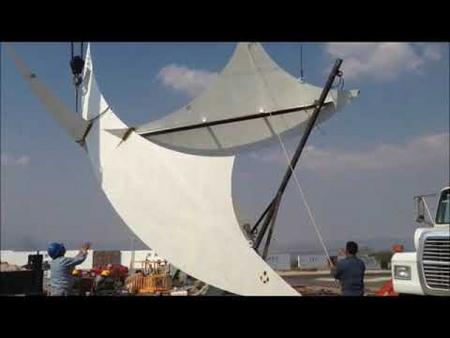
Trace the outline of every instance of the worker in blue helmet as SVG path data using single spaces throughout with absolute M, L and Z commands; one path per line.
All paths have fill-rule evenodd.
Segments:
M 51 289 L 51 296 L 68 296 L 73 284 L 72 270 L 78 265 L 84 262 L 90 248 L 90 243 L 85 243 L 82 247 L 77 255 L 73 258 L 65 257 L 66 249 L 62 243 L 51 243 L 48 248 L 48 255 L 52 258 L 50 283 Z

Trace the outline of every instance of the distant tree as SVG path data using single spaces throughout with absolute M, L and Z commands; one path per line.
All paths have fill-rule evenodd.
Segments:
M 291 257 L 290 264 L 291 270 L 294 270 L 298 269 L 298 264 L 297 257 L 293 258 L 295 257 Z
M 388 269 L 393 255 L 393 252 L 389 251 L 381 251 L 371 254 L 370 256 L 375 258 L 376 260 L 380 265 L 381 269 Z

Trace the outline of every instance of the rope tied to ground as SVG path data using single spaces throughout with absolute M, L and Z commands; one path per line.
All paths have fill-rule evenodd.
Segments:
M 317 236 L 330 264 L 332 264 L 331 258 L 328 250 L 325 244 L 323 237 L 319 228 L 315 220 L 315 218 L 309 205 L 296 173 L 293 167 L 292 167 L 290 158 L 282 138 L 278 131 L 274 128 L 273 128 L 284 153 L 287 163 L 291 171 L 295 181 L 298 188 L 303 202 L 307 210 L 310 220 L 314 227 Z M 268 93 L 276 107 L 280 107 L 276 99 L 272 94 L 265 78 L 263 74 L 258 71 L 261 78 Z M 339 71 L 339 81 L 338 86 L 343 87 L 343 73 Z M 254 66 L 256 68 L 252 53 L 250 52 L 250 56 Z M 271 119 L 273 116 L 269 110 L 269 118 Z M 287 122 L 281 118 L 288 128 Z M 273 225 L 270 230 L 270 234 L 273 230 Z M 309 118 L 311 117 L 307 114 Z

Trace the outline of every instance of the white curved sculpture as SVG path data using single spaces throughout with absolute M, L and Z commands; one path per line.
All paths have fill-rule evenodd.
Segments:
M 315 103 L 323 89 L 306 83 L 302 83 L 279 67 L 269 56 L 260 43 L 239 43 L 226 66 L 203 93 L 181 109 L 158 120 L 137 127 L 135 131 L 153 142 L 175 150 L 201 155 L 216 156 L 234 155 L 240 152 L 252 150 L 277 140 L 276 133 L 283 136 L 302 135 L 308 120 L 315 108 Z M 320 113 L 317 124 L 324 122 L 358 95 L 359 91 L 331 90 Z M 215 124 L 206 128 L 181 129 L 186 126 L 200 125 L 206 122 L 215 122 L 234 119 L 234 123 Z M 172 128 L 178 131 L 168 133 Z
M 300 295 L 266 264 L 250 245 L 244 236 L 237 221 L 233 207 L 231 186 L 234 156 L 201 156 L 172 150 L 150 141 L 122 122 L 110 108 L 99 90 L 95 79 L 89 46 L 85 62 L 82 101 L 82 118 L 77 116 L 59 102 L 27 68 L 15 54 L 11 53 L 20 71 L 35 93 L 58 120 L 63 128 L 87 150 L 94 171 L 108 200 L 123 220 L 141 240 L 178 268 L 212 286 L 240 295 Z M 349 91 L 346 95 L 346 103 L 355 95 Z

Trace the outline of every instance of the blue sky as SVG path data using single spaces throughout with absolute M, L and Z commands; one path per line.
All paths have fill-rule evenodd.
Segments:
M 326 241 L 360 240 L 381 237 L 412 239 L 414 230 L 412 196 L 438 190 L 449 181 L 449 59 L 448 44 L 376 43 L 304 43 L 304 66 L 306 81 L 322 87 L 335 57 L 344 58 L 345 89 L 361 89 L 361 96 L 348 107 L 314 131 L 297 171 L 298 177 Z M 130 233 L 106 200 L 92 174 L 85 153 L 74 144 L 50 117 L 20 77 L 11 59 L 1 50 L 1 147 L 2 247 L 43 247 L 47 241 L 58 240 L 75 247 L 85 240 L 97 239 L 93 243 L 99 248 L 111 249 L 128 246 Z M 132 125 L 148 122 L 166 115 L 188 102 L 205 87 L 224 66 L 234 50 L 235 43 L 93 43 L 91 47 L 99 85 L 107 100 L 122 119 Z M 282 177 L 286 164 L 278 144 L 267 149 L 239 156 L 233 190 L 248 221 L 256 219 L 270 200 Z M 46 84 L 72 107 L 74 98 L 69 65 L 70 43 L 15 43 L 14 48 Z M 286 193 L 275 231 L 274 249 L 296 249 L 307 243 L 321 250 L 295 184 L 291 184 Z M 262 43 L 266 50 L 281 67 L 296 77 L 300 76 L 300 43 Z M 286 142 L 290 151 L 294 151 L 298 138 Z

